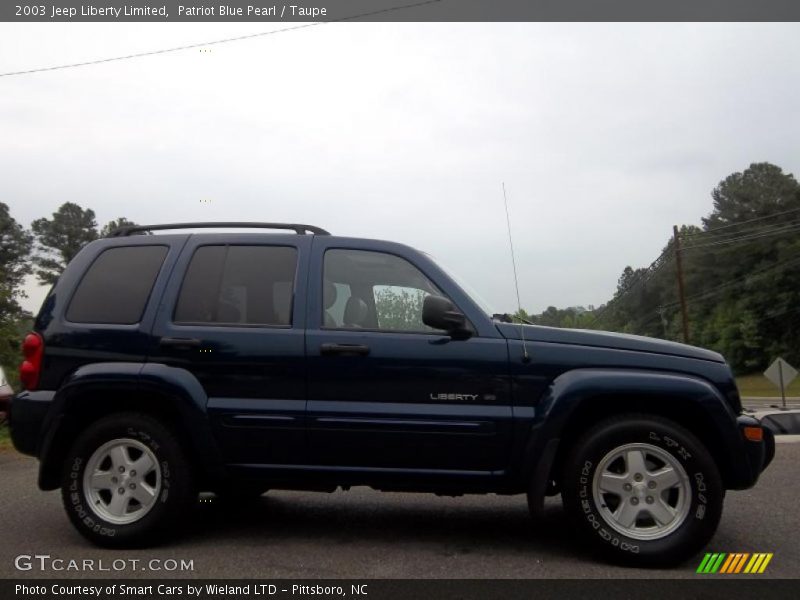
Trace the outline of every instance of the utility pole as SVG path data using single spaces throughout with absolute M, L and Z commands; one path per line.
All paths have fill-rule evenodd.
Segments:
M 681 308 L 682 316 L 683 337 L 685 343 L 689 344 L 689 327 L 684 285 L 682 261 L 679 233 L 677 225 L 673 226 L 676 267 L 678 290 Z

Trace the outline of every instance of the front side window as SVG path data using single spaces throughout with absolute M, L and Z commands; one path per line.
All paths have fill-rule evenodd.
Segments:
M 154 284 L 168 251 L 167 246 L 131 246 L 110 248 L 102 252 L 94 261 L 81 280 L 70 302 L 65 316 L 68 321 L 79 323 L 114 324 L 134 324 L 140 321 Z
M 175 323 L 241 325 L 289 326 L 291 322 L 293 295 L 297 258 L 296 248 L 281 246 L 202 246 L 195 251 L 184 278 L 174 316 Z
M 344 249 L 327 250 L 324 260 L 323 291 L 323 328 L 364 329 L 385 331 L 430 333 L 436 331 L 422 322 L 422 308 L 425 297 L 429 295 L 443 295 L 436 286 L 420 271 L 405 259 L 386 253 Z

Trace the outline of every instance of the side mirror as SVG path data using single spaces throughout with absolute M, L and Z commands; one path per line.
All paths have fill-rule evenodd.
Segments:
M 449 335 L 455 339 L 466 339 L 472 335 L 472 333 L 467 326 L 466 318 L 464 314 L 457 310 L 451 301 L 441 296 L 429 295 L 424 299 L 422 313 L 422 320 L 424 324 L 435 329 L 445 330 Z

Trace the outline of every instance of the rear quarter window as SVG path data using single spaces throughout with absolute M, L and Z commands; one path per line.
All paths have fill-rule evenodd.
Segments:
M 155 281 L 167 254 L 169 247 L 161 245 L 145 246 L 133 246 L 109 248 L 104 251 L 96 258 L 82 278 L 71 300 L 65 318 L 70 322 L 83 323 L 114 324 L 134 324 L 140 321 Z

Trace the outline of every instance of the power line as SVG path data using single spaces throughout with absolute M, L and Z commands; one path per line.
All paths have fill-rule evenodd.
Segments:
M 695 236 L 691 237 L 681 236 L 681 239 L 687 240 L 690 245 L 709 241 L 714 242 L 723 242 L 745 236 L 762 233 L 767 233 L 784 228 L 790 225 L 800 224 L 800 219 L 794 217 L 779 223 L 765 224 L 740 230 L 732 231 L 711 235 L 708 238 Z
M 589 325 L 595 325 L 611 307 L 626 297 L 639 285 L 648 281 L 668 262 L 665 258 L 669 250 L 667 249 L 644 271 L 633 281 L 623 293 L 610 301 L 597 312 Z M 690 246 L 685 246 L 682 250 L 694 249 L 751 240 L 769 236 L 790 233 L 800 229 L 800 221 L 782 225 L 767 233 L 752 234 L 738 238 L 704 244 L 698 244 Z M 790 259 L 744 277 L 721 285 L 716 288 L 688 297 L 686 302 L 690 302 L 713 296 L 730 287 L 740 282 L 758 277 L 781 266 L 793 263 L 797 259 Z M 677 307 L 680 303 L 674 302 L 662 306 L 671 309 Z
M 800 256 L 796 256 L 732 281 L 726 282 L 709 290 L 690 296 L 686 299 L 687 303 L 692 304 L 699 300 L 704 300 L 720 294 L 743 283 L 748 283 L 755 279 L 762 277 L 782 268 L 784 269 L 795 264 L 800 264 Z M 677 309 L 680 305 L 679 301 L 660 305 L 656 311 L 645 315 L 634 325 L 634 331 L 640 331 L 642 328 L 661 316 L 661 311 L 672 311 Z M 771 313 L 764 315 L 767 318 L 771 318 L 795 311 L 800 311 L 799 307 L 791 307 L 777 313 Z
M 691 234 L 681 236 L 681 239 L 686 240 L 690 243 L 710 241 L 723 241 L 727 239 L 731 239 L 737 236 L 748 235 L 756 233 L 768 232 L 775 229 L 783 227 L 789 224 L 800 223 L 797 216 L 783 220 L 783 222 L 757 225 L 756 226 L 738 230 L 734 230 L 707 235 L 701 234 Z
M 793 233 L 800 230 L 800 220 L 778 224 L 774 223 L 761 225 L 743 230 L 737 230 L 724 233 L 717 233 L 718 231 L 777 217 L 800 212 L 800 208 L 796 208 L 766 216 L 740 222 L 693 234 L 681 235 L 681 239 L 701 240 L 707 235 L 713 240 L 706 243 L 695 243 L 683 247 L 681 251 L 750 241 L 762 238 Z M 651 265 L 637 274 L 624 291 L 595 312 L 594 317 L 588 325 L 592 326 L 601 320 L 610 308 L 628 296 L 638 286 L 649 281 L 667 263 L 666 259 L 672 257 L 672 249 L 668 246 Z M 741 279 L 726 283 L 711 290 L 690 297 L 686 300 L 695 300 L 716 295 L 722 288 L 727 289 L 739 282 L 746 279 L 751 279 L 785 264 L 791 263 L 793 259 L 778 264 Z M 680 303 L 671 303 L 660 307 L 662 309 L 672 309 Z M 637 324 L 643 326 L 655 318 L 651 317 L 645 321 Z
M 639 284 L 645 283 L 651 279 L 655 274 L 668 263 L 668 259 L 672 257 L 669 254 L 669 249 L 666 249 L 645 269 L 639 272 L 625 290 L 618 296 L 612 299 L 595 313 L 593 319 L 588 325 L 594 325 L 610 308 L 610 307 L 629 295 Z
M 634 332 L 639 331 L 644 327 L 649 324 L 653 321 L 657 319 L 661 319 L 662 317 L 661 310 L 668 308 L 664 306 L 660 306 L 650 317 L 643 321 L 638 322 L 634 327 Z
M 762 318 L 769 319 L 785 315 L 786 314 L 798 312 L 796 313 L 800 314 L 800 306 L 794 305 L 795 306 L 790 306 L 783 310 L 778 312 L 768 312 L 762 315 Z
M 695 233 L 691 233 L 681 236 L 685 239 L 691 237 L 704 236 L 710 234 L 714 234 L 719 231 L 735 227 L 738 227 L 745 224 L 761 221 L 788 214 L 800 212 L 800 206 L 799 208 L 791 209 L 786 211 L 775 213 L 765 216 L 755 218 L 710 229 Z
M 742 283 L 746 283 L 753 280 L 761 277 L 781 268 L 785 268 L 796 264 L 800 264 L 800 257 L 796 256 L 789 259 L 782 261 L 753 273 L 750 273 L 742 277 L 729 281 L 710 289 L 688 297 L 686 300 L 690 303 L 694 301 L 711 297 L 723 292 Z M 662 306 L 666 309 L 671 309 L 677 307 L 678 303 L 674 302 Z
M 413 4 L 400 5 L 326 21 L 313 22 L 285 28 L 217 40 L 174 47 L 119 56 L 74 63 L 9 72 L 0 73 L 0 77 L 7 77 L 59 70 L 95 65 L 169 53 L 203 47 L 240 41 L 260 37 L 264 37 L 332 23 L 349 21 L 371 16 L 438 3 L 444 0 L 424 0 Z
M 789 233 L 800 230 L 800 221 L 778 226 L 766 232 L 757 232 L 739 237 L 700 244 L 696 244 L 685 246 L 683 250 L 695 249 L 741 242 L 756 239 Z
M 689 305 L 721 294 L 744 283 L 749 283 L 764 276 L 775 273 L 800 264 L 800 256 L 793 256 L 739 278 L 725 282 L 715 287 L 685 298 Z M 664 259 L 666 251 L 643 273 L 641 277 L 633 282 L 624 293 L 613 299 L 596 313 L 589 326 L 594 325 L 612 305 L 628 295 L 632 289 L 640 283 L 646 283 L 661 268 L 667 263 Z M 663 318 L 662 312 L 675 310 L 680 306 L 678 301 L 660 305 L 656 311 L 646 313 L 632 322 L 634 332 L 638 332 L 658 318 Z M 791 308 L 777 313 L 770 313 L 764 317 L 773 318 L 799 309 Z M 649 273 L 648 272 L 658 261 L 663 261 Z

